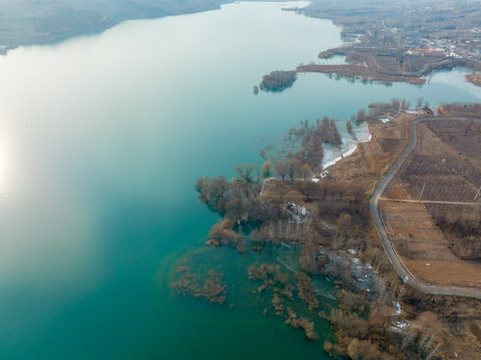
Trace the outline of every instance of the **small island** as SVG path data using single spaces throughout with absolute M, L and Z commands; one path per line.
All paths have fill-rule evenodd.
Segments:
M 274 92 L 278 91 L 279 92 L 291 87 L 296 80 L 297 79 L 297 75 L 296 71 L 288 71 L 276 70 L 278 71 L 273 71 L 269 74 L 263 76 L 263 79 L 259 85 L 259 88 L 264 91 L 270 91 Z

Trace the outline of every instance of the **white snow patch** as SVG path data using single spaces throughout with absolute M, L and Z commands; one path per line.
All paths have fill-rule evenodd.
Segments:
M 393 304 L 396 309 L 396 314 L 399 315 L 400 315 L 402 311 L 400 305 L 400 303 L 398 302 L 393 302 Z
M 288 205 L 290 205 L 294 211 L 303 216 L 305 216 L 309 213 L 308 212 L 305 207 L 291 202 L 289 202 Z
M 304 216 L 306 216 L 307 212 L 306 208 L 303 206 L 298 206 L 297 208 L 299 213 Z
M 308 215 L 310 215 L 310 214 L 305 207 L 291 202 L 288 202 L 287 210 L 291 211 L 292 215 L 292 219 L 296 222 L 303 222 Z
M 302 9 L 310 5 L 312 3 L 309 1 L 302 1 L 297 4 L 292 2 L 293 1 L 287 1 L 287 3 L 281 3 L 280 5 L 285 9 Z
M 333 150 L 329 149 L 324 153 L 331 156 L 326 156 L 327 159 L 331 158 L 332 160 L 326 162 L 323 166 L 324 170 L 340 161 L 345 157 L 353 154 L 357 148 L 357 143 L 369 142 L 372 138 L 372 134 L 370 134 L 367 124 L 359 128 L 360 131 L 356 133 L 358 140 L 354 141 L 351 139 L 342 139 L 347 141 L 347 149 L 343 149 L 344 151 L 338 156 L 334 155 L 339 154 L 339 150 Z
M 354 255 L 357 253 L 354 249 L 348 249 L 348 253 Z
M 314 178 L 313 177 L 312 182 L 317 183 L 321 180 L 318 178 Z
M 404 321 L 399 321 L 397 322 L 393 322 L 394 327 L 391 328 L 394 330 L 396 330 L 403 329 L 410 326 L 410 324 L 408 322 Z
M 380 119 L 384 124 L 390 121 L 390 119 L 388 118 L 384 118 Z

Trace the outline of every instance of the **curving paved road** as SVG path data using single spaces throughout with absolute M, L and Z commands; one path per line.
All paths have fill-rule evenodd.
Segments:
M 405 167 L 416 149 L 418 145 L 418 136 L 417 132 L 419 123 L 427 119 L 432 119 L 431 117 L 413 120 L 413 133 L 411 142 L 398 159 L 391 169 L 379 183 L 371 196 L 370 205 L 370 209 L 374 223 L 383 245 L 385 251 L 392 265 L 403 281 L 418 290 L 430 294 L 463 296 L 481 298 L 481 289 L 471 287 L 467 287 L 447 285 L 437 285 L 428 283 L 415 277 L 401 259 L 397 253 L 384 221 L 380 205 L 383 195 L 387 193 L 399 174 Z M 461 119 L 459 118 L 438 118 L 441 119 Z

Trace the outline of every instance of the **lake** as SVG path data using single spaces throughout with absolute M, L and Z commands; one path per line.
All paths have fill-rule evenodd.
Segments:
M 263 75 L 278 69 L 288 70 L 317 59 L 317 52 L 341 45 L 340 30 L 329 21 L 309 18 L 281 9 L 306 3 L 240 3 L 225 5 L 220 10 L 153 20 L 129 21 L 101 33 L 82 36 L 42 46 L 21 47 L 0 58 L 0 262 L 0 355 L 2 359 L 163 359 L 326 358 L 321 343 L 308 342 L 301 331 L 290 328 L 279 319 L 262 315 L 263 304 L 251 304 L 245 290 L 248 275 L 232 264 L 256 261 L 258 255 L 239 255 L 232 249 L 213 250 L 204 246 L 209 229 L 219 218 L 198 202 L 193 185 L 197 177 L 224 174 L 232 177 L 234 165 L 247 162 L 262 163 L 258 150 L 281 139 L 288 129 L 305 119 L 314 120 L 325 115 L 338 118 L 341 134 L 348 135 L 343 122 L 372 101 L 406 98 L 413 104 L 420 95 L 434 104 L 444 101 L 479 101 L 481 90 L 463 81 L 465 70 L 438 73 L 430 78 L 428 85 L 417 87 L 406 84 L 381 85 L 335 80 L 321 74 L 300 75 L 293 87 L 283 92 L 253 94 L 253 86 L 259 83 Z M 175 265 L 187 254 L 198 254 L 197 261 L 207 266 L 223 265 L 229 289 L 226 303 L 236 305 L 219 307 L 200 300 L 175 296 L 169 287 Z M 331 337 L 327 324 L 320 324 L 321 336 Z M 275 262 L 276 254 L 265 254 Z M 353 145 L 346 140 L 344 151 Z

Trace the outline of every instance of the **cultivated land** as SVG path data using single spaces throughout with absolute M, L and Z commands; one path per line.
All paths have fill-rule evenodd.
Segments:
M 481 291 L 472 291 L 466 292 L 453 286 L 481 288 L 481 264 L 477 250 L 479 238 L 467 232 L 466 237 L 472 236 L 468 242 L 448 226 L 444 226 L 445 222 L 463 224 L 467 221 L 478 225 L 481 206 L 478 190 L 481 186 L 481 163 L 479 157 L 481 149 L 481 121 L 477 119 L 451 118 L 434 118 L 417 122 L 416 126 L 417 138 L 412 150 L 405 157 L 399 169 L 394 169 L 385 191 L 379 201 L 382 219 L 389 234 L 388 245 L 394 247 L 391 257 L 400 259 L 397 265 L 394 260 L 393 265 L 400 268 L 403 277 L 408 276 L 407 281 L 423 291 L 481 297 Z
M 479 104 L 452 104 L 439 109 L 440 114 L 453 116 L 449 118 L 430 117 L 424 123 L 420 123 L 421 145 L 415 155 L 390 187 L 386 196 L 393 200 L 381 200 L 382 210 L 395 249 L 410 276 L 408 284 L 426 293 L 477 296 L 480 292 L 481 267 L 479 260 L 466 260 L 454 253 L 453 237 L 460 235 L 445 226 L 442 230 L 438 225 L 440 215 L 450 214 L 456 219 L 479 220 L 480 208 L 472 205 L 476 191 L 466 186 L 467 178 L 480 181 L 478 162 L 481 144 L 479 126 L 481 122 L 472 118 L 460 119 L 455 116 L 470 116 L 479 113 Z M 371 142 L 358 144 L 358 151 L 330 169 L 330 175 L 334 181 L 362 184 L 363 188 L 377 184 L 382 176 L 384 180 L 395 166 L 396 159 L 403 157 L 413 137 L 413 123 L 423 118 L 425 113 L 418 116 L 403 113 L 391 117 L 391 121 L 384 124 L 379 121 L 368 121 L 373 138 Z M 462 297 L 422 295 L 417 291 L 407 289 L 400 306 L 419 321 L 429 313 L 443 318 L 443 324 L 436 333 L 443 338 L 445 350 L 437 353 L 442 359 L 478 359 L 481 340 L 479 300 Z M 435 185 L 442 167 L 435 161 L 417 162 L 425 153 L 438 158 L 443 167 L 446 163 L 441 160 L 449 155 L 455 156 L 458 171 L 449 176 L 463 186 L 457 191 L 441 191 L 438 197 L 426 197 L 435 192 L 426 185 L 422 196 L 423 202 L 419 201 L 421 188 L 417 184 L 413 175 L 414 169 L 425 168 L 425 180 L 435 181 L 430 186 Z M 390 292 L 395 293 L 397 287 L 393 272 L 386 270 L 383 275 L 390 286 Z M 380 247 L 378 233 L 372 233 L 371 249 Z M 430 322 L 422 326 L 430 329 L 439 325 Z M 406 168 L 410 175 L 413 186 L 408 182 Z M 412 274 L 422 279 L 415 284 Z M 473 165 L 478 173 L 477 177 L 471 172 Z M 387 254 L 392 257 L 387 246 L 383 244 Z M 420 325 L 411 323 L 410 329 Z M 444 213 L 432 211 L 442 209 Z M 393 266 L 397 262 L 390 259 Z

